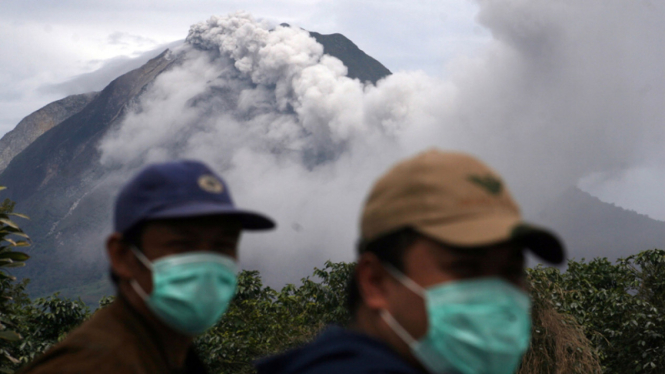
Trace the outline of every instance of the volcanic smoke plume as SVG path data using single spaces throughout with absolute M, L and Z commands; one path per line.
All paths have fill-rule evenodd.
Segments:
M 474 58 L 459 58 L 452 63 L 450 77 L 443 81 L 420 72 L 397 72 L 374 85 L 347 78 L 345 66 L 337 59 L 323 54 L 323 48 L 305 31 L 295 27 L 273 26 L 242 12 L 193 25 L 184 44 L 171 51 L 174 67 L 159 76 L 123 120 L 100 144 L 103 165 L 115 171 L 109 180 L 121 180 L 146 163 L 179 158 L 196 158 L 208 162 L 227 178 L 238 204 L 267 212 L 279 220 L 277 233 L 244 236 L 240 258 L 245 268 L 259 268 L 268 280 L 295 281 L 326 261 L 352 260 L 360 206 L 373 180 L 396 160 L 433 146 L 475 153 L 504 175 L 528 216 L 534 216 L 548 201 L 592 172 L 608 172 L 657 163 L 661 160 L 665 113 L 665 27 L 663 2 L 506 0 L 480 2 L 479 22 L 493 33 L 485 51 Z

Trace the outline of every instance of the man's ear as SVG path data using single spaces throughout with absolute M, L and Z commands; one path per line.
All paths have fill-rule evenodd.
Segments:
M 122 280 L 128 280 L 133 278 L 137 271 L 137 261 L 128 244 L 122 240 L 123 238 L 122 233 L 115 232 L 109 236 L 106 242 L 106 247 L 110 265 L 114 273 Z
M 361 255 L 357 263 L 356 269 L 356 273 L 359 293 L 363 304 L 371 310 L 377 310 L 388 309 L 388 286 L 393 280 L 383 266 L 381 262 L 374 253 L 368 252 Z

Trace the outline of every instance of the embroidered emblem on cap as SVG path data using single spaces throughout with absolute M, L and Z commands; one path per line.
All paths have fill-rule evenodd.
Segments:
M 503 186 L 500 180 L 490 174 L 485 175 L 487 176 L 469 175 L 468 180 L 470 181 L 486 190 L 486 191 L 492 195 L 499 195 L 503 188 Z
M 214 176 L 209 174 L 206 174 L 199 177 L 198 182 L 199 187 L 205 191 L 211 193 L 220 194 L 224 189 L 222 182 Z

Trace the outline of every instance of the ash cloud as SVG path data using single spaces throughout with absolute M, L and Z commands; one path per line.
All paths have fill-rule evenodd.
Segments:
M 338 59 L 323 54 L 323 48 L 302 29 L 269 25 L 241 12 L 193 25 L 185 44 L 171 53 L 179 64 L 159 77 L 124 120 L 100 145 L 103 165 L 123 176 L 145 163 L 177 158 L 198 158 L 209 163 L 228 179 L 238 204 L 271 213 L 281 225 L 275 233 L 244 236 L 240 257 L 245 268 L 258 268 L 270 283 L 293 282 L 326 260 L 352 260 L 360 206 L 373 180 L 395 161 L 431 146 L 473 152 L 503 173 L 528 216 L 534 215 L 553 197 L 593 172 L 627 168 L 663 157 L 660 144 L 665 116 L 665 78 L 662 17 L 665 6 L 655 2 L 589 1 L 505 1 L 480 1 L 479 22 L 490 30 L 494 38 L 476 59 L 459 59 L 449 68 L 450 78 L 444 81 L 419 72 L 398 72 L 370 86 L 346 77 L 346 69 Z

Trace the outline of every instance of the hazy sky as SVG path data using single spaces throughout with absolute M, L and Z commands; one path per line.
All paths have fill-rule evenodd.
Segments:
M 97 75 L 95 82 L 79 80 L 77 85 L 56 85 L 104 66 L 123 70 L 122 62 L 170 42 L 184 39 L 191 25 L 215 15 L 222 15 L 241 10 L 249 11 L 254 17 L 268 20 L 275 24 L 285 22 L 322 33 L 342 33 L 393 71 L 422 69 L 433 75 L 443 75 L 447 60 L 461 54 L 473 54 L 489 37 L 489 33 L 474 21 L 477 8 L 474 2 L 465 0 L 443 2 L 430 0 L 410 1 L 368 1 L 326 0 L 226 1 L 142 0 L 103 2 L 99 1 L 67 0 L 55 2 L 43 0 L 9 0 L 0 2 L 0 126 L 0 136 L 14 127 L 22 118 L 50 102 L 84 89 L 100 89 L 118 74 Z

